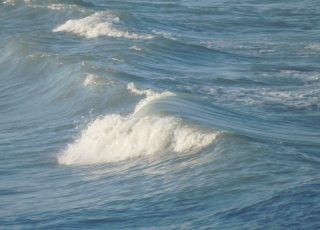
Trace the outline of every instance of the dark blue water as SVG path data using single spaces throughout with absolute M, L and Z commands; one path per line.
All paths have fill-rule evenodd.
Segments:
M 0 229 L 320 229 L 320 2 L 312 0 L 299 1 L 247 0 L 243 1 L 221 0 L 124 1 L 38 0 L 1 0 L 0 8 Z

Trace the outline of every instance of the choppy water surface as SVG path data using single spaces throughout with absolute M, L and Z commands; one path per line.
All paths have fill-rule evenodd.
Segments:
M 256 1 L 211 0 L 135 1 L 27 0 L 1 0 L 0 8 L 0 229 L 248 229 L 320 229 L 320 223 L 320 31 L 320 5 L 318 1 Z

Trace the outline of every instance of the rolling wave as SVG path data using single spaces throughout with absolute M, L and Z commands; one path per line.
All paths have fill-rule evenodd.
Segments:
M 95 164 L 120 161 L 140 156 L 147 155 L 157 154 L 165 152 L 186 153 L 200 150 L 214 141 L 218 134 L 213 132 L 209 133 L 188 125 L 184 123 L 181 119 L 171 116 L 161 116 L 144 114 L 140 111 L 156 100 L 173 96 L 170 92 L 157 93 L 151 90 L 138 90 L 132 83 L 127 86 L 132 93 L 145 96 L 137 105 L 134 112 L 125 117 L 117 114 L 104 116 L 95 120 L 82 132 L 80 137 L 73 143 L 68 145 L 64 152 L 58 156 L 59 164 L 72 165 Z

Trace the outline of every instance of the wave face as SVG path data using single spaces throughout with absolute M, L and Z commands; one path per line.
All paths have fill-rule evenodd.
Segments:
M 320 63 L 319 20 L 320 4 L 313 0 L 283 2 L 266 0 L 220 1 L 169 1 L 35 0 L 0 0 L 0 229 L 284 229 L 320 229 L 319 213 L 320 207 L 319 183 L 320 111 Z

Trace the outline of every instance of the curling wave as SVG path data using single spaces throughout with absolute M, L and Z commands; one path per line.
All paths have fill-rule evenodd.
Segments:
M 169 92 L 157 93 L 151 90 L 138 90 L 133 83 L 128 85 L 128 90 L 137 95 L 142 95 L 146 97 L 137 104 L 134 112 L 127 116 L 123 116 L 116 114 L 98 118 L 88 125 L 87 129 L 83 131 L 78 139 L 73 143 L 69 144 L 63 153 L 58 156 L 58 160 L 59 164 L 72 165 L 97 164 L 99 163 L 116 162 L 144 155 L 149 155 L 164 152 L 168 152 L 185 153 L 199 150 L 204 147 L 212 143 L 216 138 L 218 134 L 213 132 L 205 132 L 199 128 L 191 127 L 186 124 L 180 119 L 174 116 L 140 115 L 139 111 L 155 100 L 175 95 Z

